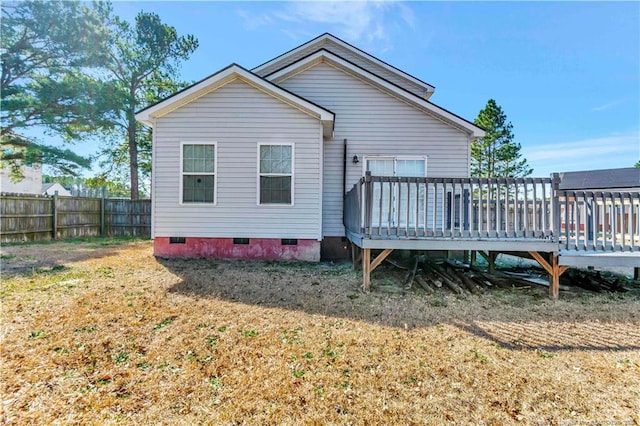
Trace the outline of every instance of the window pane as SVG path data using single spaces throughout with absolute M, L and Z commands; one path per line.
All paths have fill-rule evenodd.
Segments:
M 377 176 L 394 176 L 393 169 L 393 164 L 394 164 L 393 160 L 381 159 L 380 160 L 376 159 L 377 160 L 367 160 L 367 170 L 371 172 L 372 175 Z
M 199 145 L 191 144 L 189 145 L 183 145 L 183 172 L 188 173 L 192 172 L 201 173 L 215 173 L 215 149 L 214 145 Z
M 261 145 L 260 148 L 260 158 L 261 160 L 265 160 L 270 158 L 270 146 L 266 145 Z
M 260 176 L 260 204 L 291 204 L 291 176 Z
M 292 173 L 292 146 L 286 145 L 260 145 L 260 172 L 263 173 L 280 173 L 278 174 Z
M 425 164 L 424 160 L 397 160 L 396 167 L 396 176 L 413 177 L 423 177 L 425 174 Z
M 215 177 L 214 175 L 183 175 L 183 202 L 187 203 L 194 202 L 213 203 L 214 199 Z
M 287 145 L 281 147 L 281 167 L 282 173 L 292 173 L 292 146 Z

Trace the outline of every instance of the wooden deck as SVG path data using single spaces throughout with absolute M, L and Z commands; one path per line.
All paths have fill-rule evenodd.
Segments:
M 345 224 L 347 237 L 355 247 L 362 249 L 363 287 L 369 289 L 371 273 L 393 249 L 416 250 L 465 250 L 481 252 L 491 260 L 494 252 L 527 252 L 549 272 L 551 297 L 558 298 L 559 276 L 570 266 L 587 266 L 584 262 L 594 262 L 592 266 L 615 263 L 640 268 L 640 192 L 605 192 L 559 191 L 559 177 L 556 173 L 550 178 L 528 178 L 506 179 L 400 177 L 372 176 L 368 173 L 345 195 Z M 371 250 L 384 250 L 377 258 L 371 261 Z

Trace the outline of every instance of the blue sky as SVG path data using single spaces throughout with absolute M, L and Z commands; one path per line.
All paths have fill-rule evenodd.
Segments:
M 474 119 L 490 98 L 494 98 L 503 108 L 514 127 L 515 140 L 523 146 L 523 153 L 533 167 L 535 176 L 548 176 L 551 172 L 633 166 L 640 158 L 640 2 L 371 2 L 116 2 L 113 7 L 118 15 L 131 21 L 138 11 L 156 12 L 165 23 L 175 26 L 180 34 L 194 34 L 201 46 L 182 67 L 183 80 L 198 80 L 234 62 L 252 68 L 325 32 L 329 32 L 383 60 L 435 86 L 433 102 L 470 120 Z

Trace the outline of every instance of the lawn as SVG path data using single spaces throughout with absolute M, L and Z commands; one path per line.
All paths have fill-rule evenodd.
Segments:
M 367 295 L 360 292 L 361 275 L 345 265 L 207 260 L 155 260 L 150 242 L 97 240 L 11 246 L 1 248 L 2 276 L 2 329 L 0 382 L 3 424 L 376 424 L 640 424 L 640 291 L 618 294 L 562 293 L 558 302 L 549 301 L 546 289 L 503 289 L 466 297 L 385 291 L 384 269 L 373 272 L 373 283 L 379 286 Z

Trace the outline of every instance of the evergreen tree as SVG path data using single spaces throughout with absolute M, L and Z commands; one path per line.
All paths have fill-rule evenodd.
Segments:
M 26 136 L 25 131 L 31 128 L 42 128 L 51 133 L 63 136 L 68 142 L 94 132 L 106 124 L 112 101 L 108 88 L 93 76 L 107 58 L 102 53 L 107 39 L 104 25 L 109 6 L 99 2 L 92 5 L 79 2 L 49 1 L 24 1 L 1 4 L 1 58 L 2 66 L 0 82 L 1 99 L 0 166 L 10 168 L 14 181 L 22 178 L 21 165 L 31 163 L 47 164 L 64 173 L 75 173 L 82 167 L 88 167 L 91 162 L 69 150 L 52 147 Z
M 486 130 L 486 135 L 472 143 L 471 150 L 471 176 L 476 177 L 488 178 L 525 177 L 531 175 L 533 171 L 529 166 L 526 159 L 522 158 L 521 147 L 519 143 L 514 142 L 513 127 L 511 123 L 507 121 L 506 115 L 494 99 L 490 99 L 485 107 L 480 112 L 474 123 Z
M 110 34 L 107 52 L 110 58 L 107 64 L 108 78 L 119 101 L 117 115 L 113 122 L 114 131 L 111 141 L 101 153 L 107 157 L 108 170 L 106 175 L 129 178 L 130 183 L 131 199 L 139 199 L 139 175 L 142 161 L 142 172 L 150 172 L 150 160 L 151 133 L 135 120 L 135 112 L 160 99 L 160 97 L 183 87 L 182 83 L 176 81 L 181 61 L 188 59 L 198 46 L 198 40 L 193 35 L 179 36 L 175 28 L 161 22 L 158 14 L 141 12 L 136 17 L 133 25 L 114 16 L 110 25 Z M 121 167 L 124 163 L 128 163 L 124 173 Z

